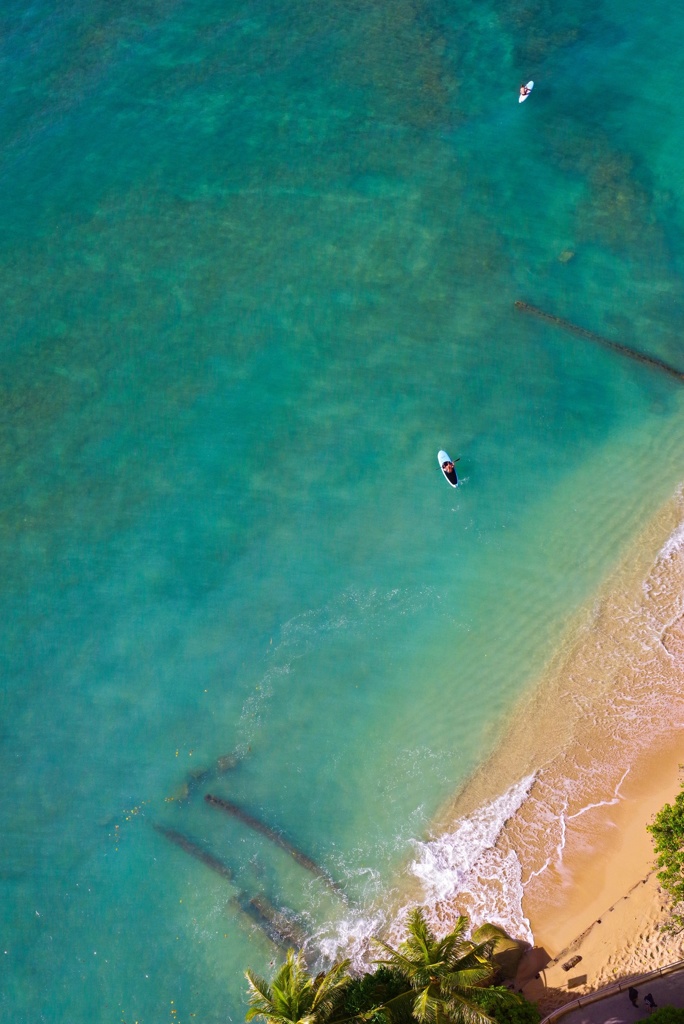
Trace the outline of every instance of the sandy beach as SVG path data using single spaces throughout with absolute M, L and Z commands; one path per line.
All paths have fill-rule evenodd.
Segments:
M 681 496 L 676 496 L 649 525 L 632 556 L 625 559 L 597 603 L 592 621 L 585 624 L 556 670 L 559 678 L 577 680 L 596 696 L 581 703 L 586 715 L 576 721 L 572 739 L 559 761 L 583 767 L 576 777 L 591 798 L 582 806 L 568 802 L 564 811 L 562 847 L 526 885 L 523 906 L 536 943 L 551 959 L 538 978 L 520 979 L 526 994 L 545 1009 L 620 979 L 649 971 L 684 958 L 684 936 L 662 931 L 669 917 L 667 899 L 657 881 L 652 839 L 646 828 L 663 805 L 676 797 L 682 782 L 681 711 L 680 694 L 684 688 L 684 659 L 682 655 L 682 598 L 684 578 L 681 549 Z M 615 708 L 624 712 L 626 728 L 615 729 Z M 586 781 L 598 774 L 609 783 L 602 788 Z M 610 762 L 623 773 L 615 787 L 616 772 L 603 771 Z M 569 971 L 562 967 L 573 957 L 581 957 Z
M 574 841 L 576 837 L 570 833 L 563 860 L 563 901 L 552 910 L 542 905 L 528 908 L 536 943 L 552 959 L 538 978 L 521 975 L 520 982 L 527 997 L 546 1009 L 626 977 L 641 974 L 684 958 L 684 935 L 662 931 L 669 917 L 667 899 L 657 881 L 651 836 L 645 829 L 660 808 L 675 797 L 680 787 L 681 745 L 676 737 L 667 750 L 660 747 L 642 758 L 623 787 L 621 803 L 595 810 L 591 826 L 596 838 L 591 852 Z M 576 956 L 582 957 L 568 972 L 562 966 Z
M 495 919 L 500 907 L 508 909 L 517 886 L 521 901 L 519 920 L 549 964 L 537 979 L 535 962 L 518 979 L 526 994 L 546 1009 L 620 978 L 654 969 L 684 958 L 684 937 L 662 932 L 668 905 L 657 883 L 651 835 L 645 829 L 659 809 L 677 795 L 682 779 L 681 732 L 684 722 L 684 558 L 682 553 L 684 501 L 679 491 L 647 526 L 591 604 L 569 627 L 564 643 L 533 692 L 508 724 L 496 752 L 443 814 L 441 826 L 446 832 L 506 788 L 527 787 L 523 799 L 516 799 L 493 847 L 481 856 L 470 875 L 471 886 L 454 902 L 473 917 Z M 434 911 L 444 921 L 450 914 L 446 902 Z M 582 957 L 569 972 L 561 966 L 574 956 Z

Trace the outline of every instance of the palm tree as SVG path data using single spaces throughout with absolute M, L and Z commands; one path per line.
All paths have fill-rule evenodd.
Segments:
M 438 940 L 427 923 L 422 908 L 414 908 L 408 916 L 408 935 L 397 951 L 379 939 L 373 940 L 387 952 L 389 958 L 375 962 L 395 968 L 407 982 L 407 990 L 384 1005 L 392 1016 L 405 1016 L 408 1009 L 419 1024 L 491 1024 L 492 1018 L 478 1006 L 478 993 L 481 986 L 493 977 L 494 971 L 491 961 L 494 942 L 490 940 L 477 944 L 466 940 L 464 934 L 468 924 L 468 917 L 460 916 L 451 932 Z
M 250 1007 L 245 1018 L 248 1023 L 255 1017 L 262 1017 L 269 1024 L 330 1024 L 339 1012 L 347 988 L 351 980 L 347 972 L 349 961 L 345 960 L 313 979 L 308 972 L 302 953 L 290 948 L 287 953 L 286 960 L 277 971 L 270 984 L 250 970 L 246 971 L 250 994 Z

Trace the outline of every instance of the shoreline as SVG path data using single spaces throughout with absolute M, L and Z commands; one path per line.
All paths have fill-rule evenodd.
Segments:
M 524 776 L 542 769 L 573 742 L 586 749 L 587 744 L 576 732 L 581 723 L 575 704 L 582 681 L 577 675 L 589 672 L 595 677 L 606 667 L 613 675 L 619 668 L 620 645 L 623 638 L 615 627 L 615 622 L 636 618 L 631 606 L 644 586 L 653 591 L 649 579 L 657 563 L 659 554 L 681 528 L 684 555 L 684 485 L 658 511 L 633 542 L 590 602 L 575 613 L 549 663 L 534 686 L 524 695 L 510 718 L 502 725 L 492 754 L 465 782 L 461 789 L 447 802 L 435 819 L 434 831 L 445 830 L 457 819 L 470 814 Z M 684 610 L 684 557 L 680 573 L 674 572 L 681 578 L 682 614 Z M 540 724 L 531 743 L 530 736 L 530 719 Z M 684 681 L 684 630 L 681 647 L 681 676 Z M 592 690 L 608 687 L 599 679 L 594 679 Z M 672 604 L 677 601 L 678 593 L 664 595 Z M 660 618 L 666 622 L 670 608 L 662 609 Z M 677 732 L 675 725 L 666 731 Z
M 654 877 L 656 870 L 652 838 L 646 827 L 664 804 L 673 801 L 680 789 L 682 754 L 680 739 L 673 737 L 667 747 L 660 746 L 641 758 L 621 787 L 620 803 L 588 812 L 590 827 L 595 839 L 591 846 L 579 843 L 571 832 L 568 837 L 558 881 L 566 893 L 559 912 L 542 905 L 529 907 L 528 914 L 537 945 L 543 947 L 553 959 L 560 958 L 567 952 L 572 952 L 586 931 L 599 923 L 607 926 L 606 916 L 637 886 Z
M 545 1010 L 628 974 L 639 974 L 684 957 L 684 938 L 664 935 L 659 929 L 666 919 L 665 903 L 655 876 L 652 840 L 645 827 L 666 802 L 671 802 L 680 790 L 680 733 L 684 725 L 684 496 L 680 488 L 640 532 L 593 600 L 576 615 L 549 666 L 501 732 L 496 750 L 437 818 L 431 844 L 441 858 L 437 880 L 423 878 L 424 898 L 435 926 L 447 925 L 458 911 L 501 924 L 518 937 L 532 937 L 541 959 L 551 962 L 539 980 L 520 975 L 518 985 Z M 494 810 L 501 816 L 496 837 L 463 869 L 455 854 L 462 834 Z M 562 964 L 571 954 L 583 957 L 576 970 L 563 971 Z M 455 883 L 448 892 L 443 879 L 451 866 Z
M 623 978 L 644 973 L 684 958 L 684 935 L 663 933 L 661 929 L 669 919 L 668 900 L 658 884 L 652 838 L 645 828 L 665 803 L 672 802 L 680 790 L 682 779 L 682 751 L 678 737 L 673 737 L 668 747 L 650 751 L 633 770 L 623 787 L 619 804 L 595 809 L 591 826 L 596 839 L 591 849 L 574 844 L 570 836 L 562 866 L 564 898 L 557 907 L 540 906 L 528 908 L 536 947 L 552 958 L 538 979 L 523 971 L 517 982 L 526 997 L 546 1010 Z M 582 959 L 569 972 L 562 967 L 575 955 Z

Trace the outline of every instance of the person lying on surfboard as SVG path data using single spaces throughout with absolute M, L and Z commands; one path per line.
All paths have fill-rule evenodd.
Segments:
M 446 479 L 452 487 L 458 486 L 458 480 L 455 468 L 455 463 L 460 459 L 452 460 L 446 451 L 441 448 L 438 454 L 438 463 Z
M 520 95 L 521 97 L 525 97 L 530 94 L 531 90 L 526 84 L 521 84 L 520 89 Z

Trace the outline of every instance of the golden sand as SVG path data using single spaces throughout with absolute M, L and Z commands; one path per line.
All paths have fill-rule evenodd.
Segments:
M 519 980 L 525 994 L 546 1009 L 620 979 L 642 974 L 684 958 L 684 935 L 662 931 L 669 918 L 669 904 L 658 883 L 653 862 L 652 840 L 645 828 L 660 808 L 676 796 L 680 787 L 681 746 L 678 737 L 667 747 L 660 747 L 641 758 L 624 787 L 620 804 L 596 810 L 588 824 L 595 838 L 591 851 L 570 831 L 563 858 L 563 896 L 555 908 L 532 904 L 528 906 L 536 942 L 553 959 L 537 979 L 523 975 Z M 562 966 L 578 955 L 581 959 L 570 971 Z
M 523 913 L 530 922 L 536 945 L 558 961 L 524 987 L 527 995 L 553 1005 L 621 977 L 653 969 L 684 957 L 684 939 L 661 932 L 668 911 L 655 877 L 651 836 L 645 831 L 654 814 L 679 791 L 684 719 L 684 521 L 684 499 L 679 492 L 653 519 L 594 602 L 573 623 L 560 650 L 532 695 L 520 706 L 494 754 L 441 816 L 439 831 L 444 831 L 526 775 L 535 774 L 528 795 L 507 821 L 496 843 L 500 863 L 519 863 Z M 490 891 L 478 894 L 478 904 L 497 908 L 506 897 L 500 878 L 484 873 L 477 883 Z M 573 955 L 582 957 L 574 969 L 564 972 L 561 965 Z M 474 913 L 467 894 L 458 900 L 459 908 Z M 436 907 L 437 917 L 449 918 L 449 907 Z

